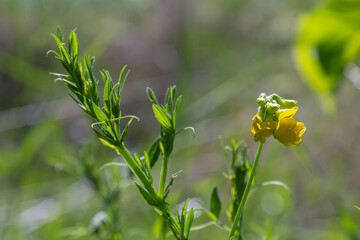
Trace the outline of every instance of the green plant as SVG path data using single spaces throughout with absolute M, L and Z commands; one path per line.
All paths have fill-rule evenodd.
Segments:
M 176 123 L 178 111 L 181 101 L 181 97 L 175 98 L 176 92 L 176 87 L 170 87 L 167 91 L 166 97 L 163 105 L 159 103 L 153 91 L 148 87 L 147 93 L 151 102 L 155 116 L 160 124 L 160 135 L 154 142 L 149 151 L 144 151 L 142 157 L 135 153 L 132 155 L 125 146 L 125 139 L 130 125 L 133 119 L 139 120 L 135 115 L 122 116 L 120 105 L 124 86 L 128 73 L 125 74 L 126 65 L 122 70 L 118 82 L 114 84 L 110 75 L 106 70 L 100 72 L 104 83 L 103 101 L 100 101 L 98 84 L 99 82 L 94 75 L 93 70 L 95 58 L 88 59 L 86 57 L 82 66 L 79 62 L 78 43 L 75 31 L 72 31 L 66 44 L 61 33 L 59 27 L 56 35 L 51 34 L 57 43 L 58 52 L 52 50 L 48 52 L 53 53 L 58 58 L 68 74 L 52 73 L 57 77 L 56 80 L 61 81 L 67 86 L 74 95 L 72 97 L 82 110 L 92 117 L 94 121 L 92 128 L 100 140 L 104 145 L 113 149 L 122 156 L 125 161 L 127 166 L 131 169 L 135 176 L 135 182 L 140 194 L 146 203 L 154 208 L 165 220 L 176 239 L 184 240 L 189 238 L 190 229 L 194 217 L 194 213 L 192 209 L 188 211 L 186 203 L 180 214 L 177 210 L 175 215 L 171 212 L 166 200 L 173 182 L 174 178 L 166 185 L 167 169 L 168 161 L 172 152 L 174 139 L 177 134 L 187 129 L 194 130 L 189 127 L 176 132 Z M 151 169 L 160 157 L 160 154 L 163 158 L 159 188 L 157 191 L 154 185 Z M 130 118 L 123 130 L 120 128 L 121 120 Z

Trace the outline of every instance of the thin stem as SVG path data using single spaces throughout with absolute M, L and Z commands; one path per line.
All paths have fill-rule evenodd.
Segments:
M 165 184 L 166 182 L 167 170 L 168 156 L 164 156 L 162 164 L 161 174 L 160 178 L 159 189 L 159 195 L 162 199 L 164 196 Z
M 146 176 L 138 166 L 135 160 L 131 155 L 129 151 L 127 150 L 125 146 L 118 146 L 117 148 L 124 159 L 134 173 L 137 177 L 139 181 L 143 184 L 145 188 L 154 199 L 157 203 L 157 208 L 167 216 L 163 216 L 170 221 L 169 226 L 171 228 L 177 233 L 179 233 L 179 228 L 177 227 L 175 218 L 174 218 L 165 202 L 163 200 L 156 191 L 154 187 L 151 183 Z M 182 236 L 178 235 L 180 236 L 174 235 L 178 239 L 182 239 Z M 166 172 L 165 174 L 165 179 L 166 177 Z
M 248 181 L 243 195 L 233 223 L 230 234 L 229 235 L 228 240 L 231 240 L 233 237 L 237 228 L 237 225 L 239 221 L 242 214 L 243 209 L 247 199 L 249 191 L 251 187 L 252 183 L 256 170 L 261 153 L 263 147 L 263 143 L 260 143 L 257 151 L 253 166 L 251 171 L 250 176 Z

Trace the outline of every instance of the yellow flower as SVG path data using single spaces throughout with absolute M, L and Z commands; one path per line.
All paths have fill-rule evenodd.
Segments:
M 299 122 L 293 118 L 298 109 L 297 107 L 293 107 L 293 108 L 285 110 L 279 110 L 277 115 L 278 121 L 262 121 L 261 117 L 257 113 L 254 117 L 252 122 L 251 131 L 254 135 L 253 138 L 255 142 L 265 143 L 266 139 L 272 135 L 280 142 L 286 146 L 290 147 L 294 146 L 298 146 L 301 142 L 301 137 L 304 133 L 306 129 L 305 125 L 303 123 Z
M 303 123 L 299 122 L 293 118 L 293 117 L 298 109 L 299 108 L 295 107 L 294 108 L 280 112 L 279 116 L 278 117 L 278 123 L 275 131 L 273 135 L 278 141 L 282 143 L 286 146 L 290 147 L 294 146 L 298 146 L 301 142 L 301 137 L 304 133 L 306 129 L 305 125 Z
M 251 128 L 251 132 L 254 134 L 253 138 L 255 142 L 261 141 L 259 142 L 264 143 L 265 143 L 266 138 L 270 137 L 274 132 L 278 124 L 275 121 L 263 122 L 259 114 L 256 114 L 253 119 Z

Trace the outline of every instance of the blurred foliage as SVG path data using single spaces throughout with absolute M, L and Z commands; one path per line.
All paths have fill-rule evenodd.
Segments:
M 51 57 L 46 57 L 46 52 L 56 46 L 49 34 L 59 25 L 65 33 L 76 27 L 83 56 L 97 55 L 97 72 L 104 68 L 116 75 L 126 63 L 131 71 L 123 98 L 124 114 L 133 113 L 143 121 L 134 123 L 133 131 L 127 136 L 131 150 L 150 148 L 154 135 L 158 130 L 150 104 L 146 98 L 145 90 L 149 85 L 155 92 L 164 93 L 167 86 L 176 84 L 183 97 L 179 123 L 194 126 L 197 134 L 193 141 L 189 141 L 190 133 L 179 136 L 174 145 L 173 158 L 169 166 L 171 173 L 183 170 L 174 183 L 170 204 L 194 197 L 201 199 L 210 208 L 208 201 L 214 185 L 218 186 L 223 211 L 232 202 L 231 187 L 222 174 L 226 169 L 218 140 L 220 134 L 226 141 L 232 137 L 247 141 L 252 157 L 256 148 L 250 132 L 251 118 L 256 112 L 256 103 L 252 100 L 262 92 L 276 92 L 283 96 L 298 99 L 302 109 L 298 117 L 308 127 L 301 146 L 290 150 L 275 141 L 270 140 L 259 163 L 258 182 L 277 180 L 288 184 L 293 193 L 291 200 L 287 192 L 272 187 L 259 188 L 247 202 L 245 234 L 247 239 L 335 239 L 359 239 L 360 212 L 353 205 L 359 206 L 360 194 L 359 190 L 360 153 L 358 147 L 360 91 L 341 75 L 349 62 L 357 63 L 358 15 L 359 10 L 358 1 L 319 1 L 305 0 L 283 1 L 274 0 L 264 1 L 211 0 L 207 1 L 143 0 L 110 1 L 89 0 L 1 0 L 0 8 L 0 239 L 18 240 L 23 239 L 98 239 L 95 235 L 82 237 L 87 234 L 93 217 L 104 209 L 104 201 L 79 171 L 71 172 L 67 166 L 79 164 L 84 146 L 89 144 L 93 150 L 90 154 L 99 164 L 114 161 L 114 152 L 106 149 L 97 142 L 88 126 L 92 124 L 79 114 L 76 104 L 66 100 L 69 96 L 54 85 L 50 72 L 58 72 L 61 66 Z M 118 203 L 122 213 L 121 229 L 126 233 L 126 239 L 146 239 L 161 228 L 154 227 L 156 216 L 151 209 L 145 208 L 134 185 L 128 185 L 121 193 Z M 212 225 L 204 230 L 190 232 L 190 239 L 225 239 L 227 234 Z M 337 105 L 337 114 L 331 116 L 325 115 L 312 92 L 319 92 L 330 100 L 324 102 L 333 107 Z M 300 57 L 310 63 L 299 61 L 298 46 L 308 49 L 318 48 L 322 59 L 309 56 L 306 49 Z M 296 63 L 306 80 L 307 87 L 296 72 L 291 53 L 295 47 Z M 317 30 L 305 33 L 304 45 L 299 45 L 302 34 L 301 26 Z M 209 220 L 202 216 L 194 220 L 195 227 Z M 301 20 L 298 35 L 294 37 L 299 15 L 309 20 Z M 111 166 L 104 172 L 119 171 L 119 167 Z M 220 215 L 221 221 L 227 222 L 229 218 Z M 314 81 L 308 78 L 314 75 L 319 79 Z
M 309 87 L 318 95 L 325 111 L 334 112 L 336 105 L 333 93 L 343 79 L 346 68 L 350 67 L 350 63 L 357 62 L 358 57 L 360 50 L 360 2 L 352 0 L 328 0 L 315 10 L 310 13 L 303 14 L 300 18 L 299 23 L 299 33 L 295 49 L 295 58 L 299 69 Z

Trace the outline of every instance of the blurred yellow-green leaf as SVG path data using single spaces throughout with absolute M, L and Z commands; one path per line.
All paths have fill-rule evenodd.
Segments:
M 305 14 L 300 17 L 298 24 L 299 31 L 296 43 L 294 49 L 294 55 L 298 70 L 299 70 L 308 86 L 319 96 L 325 111 L 332 112 L 335 110 L 335 102 L 333 94 L 337 87 L 343 79 L 343 73 L 347 65 L 355 61 L 360 51 L 360 2 L 348 0 L 330 0 L 320 7 L 310 13 Z

